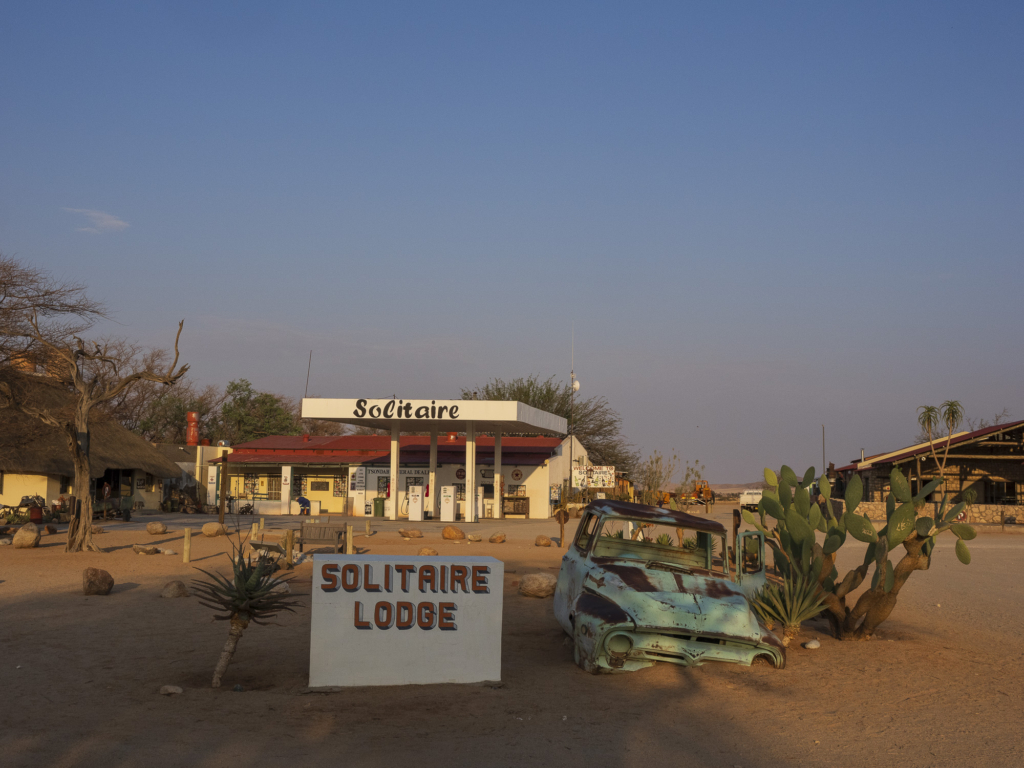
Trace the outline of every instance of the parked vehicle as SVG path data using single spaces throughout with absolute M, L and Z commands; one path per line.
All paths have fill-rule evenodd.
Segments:
M 752 490 L 740 492 L 739 503 L 742 509 L 746 509 L 752 512 L 756 512 L 759 503 L 763 495 L 763 490 Z
M 741 532 L 729 548 L 725 527 L 713 521 L 664 508 L 599 499 L 585 509 L 574 540 L 563 560 L 554 597 L 554 613 L 561 626 L 574 640 L 576 664 L 592 673 L 638 670 L 660 661 L 690 666 L 716 660 L 749 665 L 759 660 L 781 669 L 787 660 L 782 642 L 760 622 L 747 599 L 765 583 L 765 542 L 760 531 Z

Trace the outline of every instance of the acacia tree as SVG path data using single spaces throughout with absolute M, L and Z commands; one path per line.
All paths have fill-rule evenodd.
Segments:
M 657 505 L 662 488 L 671 483 L 678 467 L 678 457 L 674 454 L 670 457 L 664 456 L 656 450 L 646 459 L 638 464 L 635 473 L 636 485 L 642 489 L 640 495 L 640 502 L 649 505 Z
M 66 436 L 74 467 L 74 496 L 82 502 L 69 524 L 66 552 L 101 551 L 92 538 L 92 503 L 90 491 L 91 468 L 90 453 L 90 422 L 95 408 L 120 396 L 126 391 L 144 381 L 173 385 L 187 372 L 188 365 L 178 366 L 179 353 L 178 345 L 184 321 L 180 322 L 175 342 L 173 359 L 164 370 L 153 357 L 141 354 L 138 348 L 120 340 L 87 343 L 77 336 L 64 340 L 54 339 L 42 330 L 37 315 L 30 318 L 33 337 L 44 354 L 44 365 L 48 378 L 66 387 L 72 394 L 72 407 L 69 412 L 34 406 L 26 402 L 19 404 L 22 410 L 44 422 L 61 430 Z
M 475 389 L 461 389 L 461 399 L 515 400 L 566 419 L 571 432 L 586 449 L 592 464 L 611 466 L 632 476 L 641 457 L 621 433 L 622 419 L 603 396 L 584 398 L 574 395 L 570 384 L 556 381 L 555 375 L 543 381 L 536 375 L 506 381 L 496 378 Z

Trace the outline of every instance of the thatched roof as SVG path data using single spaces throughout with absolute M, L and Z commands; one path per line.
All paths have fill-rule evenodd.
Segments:
M 59 428 L 51 426 L 7 403 L 7 398 L 0 395 L 0 471 L 11 473 L 73 476 L 74 470 L 66 435 Z M 92 477 L 101 477 L 107 469 L 137 469 L 162 478 L 179 478 L 181 470 L 150 443 L 116 423 L 97 414 L 90 425 L 91 445 L 90 453 Z M 42 376 L 28 375 L 6 369 L 0 371 L 0 385 L 9 387 L 15 402 L 48 411 L 62 419 L 70 419 L 73 406 L 73 397 L 58 384 Z

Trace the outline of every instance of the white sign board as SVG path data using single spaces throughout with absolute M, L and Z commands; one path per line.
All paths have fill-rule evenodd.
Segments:
M 587 466 L 585 467 L 574 467 L 572 471 L 572 485 L 576 488 L 604 488 L 615 487 L 615 466 Z
M 318 555 L 314 555 L 309 687 L 458 683 L 470 683 L 501 680 L 501 639 L 504 563 L 492 557 L 411 557 L 384 555 Z

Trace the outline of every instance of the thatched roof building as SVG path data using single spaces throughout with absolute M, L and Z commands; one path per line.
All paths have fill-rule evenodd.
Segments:
M 73 412 L 73 397 L 58 384 L 42 376 L 28 375 L 7 369 L 0 371 L 0 472 L 30 475 L 74 476 L 74 469 L 66 435 L 59 429 L 21 411 L 16 404 L 44 410 L 69 421 Z M 91 473 L 94 478 L 102 477 L 107 470 L 126 469 L 138 470 L 160 478 L 178 478 L 182 470 L 146 440 L 98 414 L 90 426 L 91 444 Z

